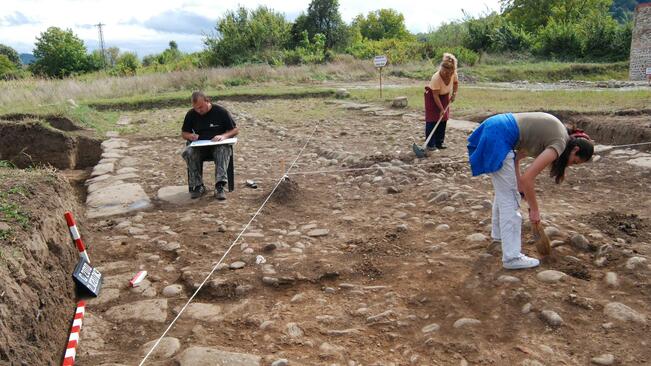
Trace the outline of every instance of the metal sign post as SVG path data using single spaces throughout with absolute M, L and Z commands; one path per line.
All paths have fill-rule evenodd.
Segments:
M 382 98 L 382 71 L 383 67 L 387 65 L 387 59 L 386 55 L 377 55 L 379 56 L 375 56 L 373 61 L 375 66 L 375 67 L 379 69 L 380 90 L 380 98 Z

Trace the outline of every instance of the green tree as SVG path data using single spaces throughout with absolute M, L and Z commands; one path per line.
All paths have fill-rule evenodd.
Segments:
M 65 30 L 55 27 L 50 27 L 38 37 L 35 45 L 34 54 L 36 61 L 31 66 L 33 71 L 37 74 L 46 75 L 52 77 L 65 77 L 75 73 L 80 73 L 86 71 L 87 63 L 86 48 L 82 40 L 77 37 L 70 29 Z
M 104 68 L 105 64 L 105 60 L 100 49 L 92 51 L 88 56 L 87 54 L 87 63 L 86 70 L 90 72 L 95 71 L 101 70 Z
M 17 71 L 17 67 L 15 63 L 11 60 L 4 54 L 0 54 L 0 80 L 5 79 L 9 79 L 13 77 L 13 75 L 15 75 Z
M 614 0 L 611 5 L 609 11 L 614 19 L 621 23 L 625 23 L 632 20 L 634 10 L 638 4 L 642 2 L 642 0 Z
M 573 59 L 583 56 L 583 47 L 581 30 L 577 24 L 551 19 L 543 29 L 537 34 L 535 47 L 535 51 L 539 54 L 546 56 L 552 56 L 561 59 Z
M 285 20 L 284 15 L 264 6 L 261 6 L 252 11 L 240 6 L 236 11 L 228 11 L 223 18 L 219 19 L 216 28 L 218 37 L 206 37 L 205 42 L 209 56 L 209 64 L 214 65 L 230 65 L 248 62 L 260 62 L 275 63 L 280 58 L 280 54 L 289 41 L 290 33 L 290 24 Z
M 121 75 L 135 75 L 137 70 L 140 66 L 140 62 L 136 54 L 132 52 L 123 52 L 118 58 L 114 69 L 116 74 Z
M 120 55 L 120 49 L 117 47 L 110 47 L 105 50 L 105 57 L 108 68 L 112 68 L 116 65 Z
M 3 44 L 0 44 L 0 55 L 4 55 L 13 63 L 17 66 L 21 66 L 21 63 L 19 55 L 16 50 L 11 47 L 7 46 Z
M 444 23 L 436 29 L 429 32 L 429 33 L 419 36 L 420 40 L 428 42 L 433 48 L 450 47 L 462 46 L 464 44 L 464 40 L 468 37 L 468 28 L 466 22 L 460 21 L 454 21 L 449 23 Z
M 346 46 L 349 35 L 347 27 L 343 21 L 339 12 L 339 4 L 338 0 L 312 0 L 308 7 L 307 13 L 298 17 L 295 22 L 295 26 L 292 30 L 293 36 L 300 35 L 303 30 L 307 30 L 310 39 L 313 39 L 314 35 L 318 33 L 325 35 L 325 43 L 326 49 L 343 48 Z
M 372 40 L 389 39 L 393 38 L 398 39 L 405 39 L 410 37 L 410 34 L 407 30 L 404 21 L 404 16 L 400 13 L 392 9 L 381 9 L 367 13 L 366 17 L 360 14 L 353 21 L 353 26 L 358 26 L 362 36 L 368 39 Z
M 464 46 L 475 51 L 486 51 L 492 49 L 494 34 L 496 33 L 502 22 L 500 15 L 496 13 L 492 13 L 482 18 L 474 19 L 468 19 L 466 22 L 468 31 L 466 38 L 464 41 Z
M 520 26 L 530 32 L 534 32 L 547 24 L 550 16 L 551 10 L 555 5 L 564 0 L 500 0 L 502 10 L 502 14 L 515 24 Z
M 545 27 L 551 20 L 555 21 L 557 25 L 561 23 L 566 24 L 573 24 L 595 13 L 605 16 L 609 15 L 608 11 L 613 0 L 500 0 L 504 16 L 513 23 L 524 28 L 527 32 L 536 32 L 541 28 Z
M 573 23 L 579 23 L 589 18 L 599 17 L 610 18 L 609 10 L 612 0 L 564 0 L 560 1 L 557 1 L 552 7 L 549 15 L 550 19 L 554 19 L 558 22 Z

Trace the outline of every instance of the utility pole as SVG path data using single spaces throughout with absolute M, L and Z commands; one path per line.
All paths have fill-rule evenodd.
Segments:
M 103 31 L 102 27 L 106 24 L 101 23 L 99 23 L 94 26 L 98 27 L 99 39 L 102 58 L 104 71 L 105 70 L 106 72 L 107 66 L 106 57 L 104 41 Z

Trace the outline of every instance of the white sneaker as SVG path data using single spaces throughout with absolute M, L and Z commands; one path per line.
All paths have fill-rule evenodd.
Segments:
M 508 261 L 503 263 L 503 267 L 506 269 L 524 269 L 531 268 L 539 266 L 540 263 L 538 259 L 529 257 L 521 253 L 519 256 Z

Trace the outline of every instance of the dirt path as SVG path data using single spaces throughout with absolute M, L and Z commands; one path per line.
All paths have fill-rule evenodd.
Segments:
M 179 155 L 183 143 L 163 126 L 182 117 L 184 109 L 159 110 L 130 115 L 132 121 L 141 121 L 139 130 L 128 137 L 114 168 L 121 169 L 121 159 L 130 158 L 137 173 L 124 181 L 140 184 L 153 207 L 135 214 L 88 220 L 84 232 L 94 262 L 106 276 L 102 295 L 88 304 L 77 361 L 79 365 L 138 364 L 148 349 L 144 344 L 157 339 L 250 219 L 280 176 L 280 160 L 288 166 L 319 122 L 319 128 L 298 163 L 296 172 L 374 167 L 368 170 L 329 174 L 293 175 L 269 203 L 178 321 L 147 364 L 310 365 L 584 365 L 605 354 L 613 355 L 617 364 L 643 364 L 651 362 L 648 340 L 651 288 L 649 263 L 651 236 L 651 171 L 625 163 L 638 152 L 609 151 L 588 165 L 572 169 L 566 183 L 556 187 L 546 176 L 539 179 L 544 222 L 559 244 L 553 258 L 536 270 L 507 272 L 501 268 L 499 251 L 489 251 L 492 189 L 487 177 L 471 178 L 466 164 L 440 164 L 464 158 L 468 124 L 450 122 L 447 144 L 452 147 L 421 162 L 411 158 L 409 137 L 421 135 L 420 117 L 356 107 L 328 104 L 318 100 L 228 103 L 243 131 L 236 149 L 236 189 L 224 203 L 213 200 L 211 193 L 196 201 L 173 204 L 156 198 L 160 188 L 186 185 L 185 166 Z M 140 269 L 150 273 L 142 286 L 133 290 L 126 287 L 129 280 Z M 205 164 L 204 176 L 211 187 L 213 167 Z M 258 181 L 258 190 L 244 187 L 245 179 Z M 311 117 L 315 110 L 323 111 L 322 122 Z M 257 254 L 265 257 L 266 264 L 255 264 Z M 535 255 L 533 245 L 527 244 L 524 251 Z

